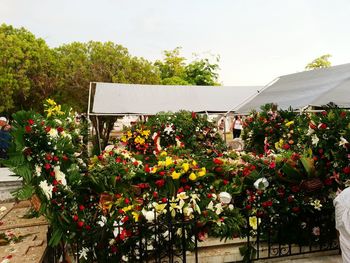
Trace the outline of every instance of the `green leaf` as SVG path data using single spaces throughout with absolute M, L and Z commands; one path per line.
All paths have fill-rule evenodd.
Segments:
M 33 194 L 35 189 L 34 188 L 33 186 L 29 185 L 24 185 L 22 188 L 17 190 L 11 193 L 19 199 L 22 200 L 26 200 L 30 198 Z

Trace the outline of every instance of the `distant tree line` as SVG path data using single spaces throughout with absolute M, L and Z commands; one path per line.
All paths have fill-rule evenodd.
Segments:
M 69 105 L 79 112 L 86 112 L 87 107 L 89 83 L 93 81 L 104 82 L 142 84 L 187 85 L 218 85 L 219 58 L 215 57 L 214 63 L 208 58 L 196 58 L 188 64 L 185 58 L 181 56 L 179 47 L 171 51 L 164 51 L 164 58 L 155 62 L 131 55 L 126 47 L 110 42 L 103 42 L 90 41 L 86 43 L 76 42 L 65 44 L 56 48 L 50 48 L 43 39 L 35 37 L 32 33 L 24 28 L 15 28 L 11 25 L 1 24 L 0 29 L 0 114 L 9 116 L 14 112 L 23 109 L 27 110 L 31 109 L 42 112 L 42 101 L 49 97 L 54 99 L 59 103 Z

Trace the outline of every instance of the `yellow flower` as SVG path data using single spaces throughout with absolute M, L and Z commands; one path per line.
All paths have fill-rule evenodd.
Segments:
M 122 136 L 121 139 L 122 142 L 127 142 L 127 140 L 126 136 Z
M 171 175 L 171 177 L 175 180 L 179 179 L 181 175 L 181 173 L 177 173 L 176 171 L 173 171 Z
M 132 137 L 132 133 L 129 129 L 127 132 L 127 136 L 130 137 Z
M 292 125 L 293 123 L 294 125 L 294 121 L 290 121 L 284 125 L 287 127 L 288 127 Z
M 133 217 L 136 223 L 137 221 L 138 223 L 139 219 L 140 214 L 136 212 L 132 212 Z
M 193 166 L 197 166 L 197 162 L 194 160 L 193 159 L 192 164 Z
M 160 156 L 167 156 L 167 152 L 163 151 L 160 153 Z
M 282 148 L 283 144 L 284 144 L 284 140 L 282 139 L 279 140 L 279 141 L 275 143 L 275 148 L 278 149 Z
M 174 163 L 173 162 L 173 161 L 171 157 L 166 157 L 165 164 L 165 166 L 169 166 Z
M 53 108 L 49 108 L 43 111 L 47 112 L 47 117 L 50 117 L 53 113 Z
M 257 220 L 259 219 L 255 216 L 251 217 L 249 217 L 249 223 L 250 227 L 254 230 L 257 230 L 258 225 L 260 220 Z
M 189 179 L 193 181 L 197 179 L 197 175 L 196 177 L 195 173 L 192 172 L 189 177 Z
M 128 206 L 121 209 L 125 212 L 129 211 L 133 209 L 133 205 Z
M 163 212 L 163 211 L 165 208 L 167 204 L 166 203 L 164 204 L 159 204 L 158 203 L 154 204 L 155 211 L 156 210 L 159 214 L 159 212 Z
M 186 172 L 189 170 L 189 164 L 188 163 L 184 163 L 183 162 L 182 167 L 185 173 Z
M 136 141 L 134 142 L 142 145 L 145 143 L 145 139 L 140 137 L 141 136 L 137 136 L 134 141 Z
M 143 130 L 141 134 L 145 136 L 146 136 L 146 139 L 150 134 L 150 130 L 144 130 L 144 132 Z
M 46 102 L 50 105 L 55 106 L 56 104 L 56 102 L 55 101 L 51 99 L 47 99 Z
M 158 166 L 165 166 L 165 161 L 158 161 Z
M 206 169 L 207 168 L 203 167 L 202 166 L 201 171 L 198 172 L 198 176 L 201 177 L 205 175 L 206 173 Z
M 157 172 L 157 168 L 158 167 L 154 166 L 151 171 L 151 173 L 156 173 Z

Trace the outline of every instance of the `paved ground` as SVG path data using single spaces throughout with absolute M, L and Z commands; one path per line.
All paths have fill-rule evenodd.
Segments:
M 334 255 L 332 256 L 327 256 L 311 257 L 300 259 L 294 259 L 279 261 L 277 262 L 284 263 L 342 263 L 342 260 L 340 255 Z

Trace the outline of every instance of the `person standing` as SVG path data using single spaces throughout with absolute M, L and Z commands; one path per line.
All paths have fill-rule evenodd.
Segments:
M 233 138 L 238 138 L 240 137 L 243 125 L 241 118 L 238 114 L 237 117 L 236 115 L 232 124 Z
M 350 263 L 350 186 L 341 192 L 334 200 L 333 202 L 335 209 L 335 224 L 339 234 L 340 247 L 341 249 L 343 262 Z
M 0 117 L 0 159 L 8 159 L 8 149 L 10 145 L 11 136 L 9 132 L 10 132 L 11 126 L 7 124 L 7 119 L 4 117 Z

